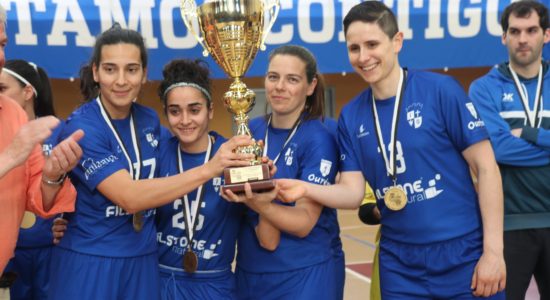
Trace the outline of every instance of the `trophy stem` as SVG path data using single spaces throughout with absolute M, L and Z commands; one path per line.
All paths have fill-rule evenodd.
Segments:
M 249 116 L 244 113 L 239 113 L 234 116 L 234 119 L 237 125 L 237 135 L 246 135 L 251 137 L 252 136 L 248 126 Z
M 244 135 L 252 137 L 248 124 L 249 118 L 247 114 L 253 107 L 255 100 L 255 93 L 251 90 L 247 88 L 245 84 L 241 81 L 239 77 L 235 77 L 228 91 L 224 95 L 224 102 L 227 109 L 234 114 L 234 119 L 237 126 L 237 135 Z M 261 159 L 263 148 L 256 141 L 255 144 L 244 147 L 237 147 L 236 152 L 241 153 L 254 154 L 256 158 L 251 161 L 251 165 L 257 165 L 261 163 Z

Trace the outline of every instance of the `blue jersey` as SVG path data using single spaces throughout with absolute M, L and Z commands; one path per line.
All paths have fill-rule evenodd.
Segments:
M 335 138 L 336 139 L 337 137 L 338 123 L 335 119 L 329 118 L 324 118 L 323 123 L 324 125 L 328 130 Z
M 32 248 L 52 246 L 53 244 L 53 235 L 51 230 L 54 218 L 44 219 L 34 214 L 27 211 L 25 214 L 25 218 L 29 217 L 35 220 L 31 227 L 26 227 L 22 226 L 20 229 L 17 244 L 17 248 Z M 49 156 L 54 147 L 58 144 L 60 135 L 63 127 L 63 121 L 55 128 L 50 136 L 42 145 L 44 155 Z
M 198 271 L 215 271 L 230 270 L 235 252 L 235 248 L 239 227 L 244 216 L 245 206 L 228 202 L 220 197 L 220 187 L 223 183 L 222 177 L 215 177 L 203 185 L 204 199 L 201 206 L 193 237 L 192 248 L 198 257 Z M 183 270 L 182 263 L 183 255 L 187 249 L 188 243 L 185 230 L 184 204 L 183 197 L 157 209 L 157 239 L 159 247 L 159 262 L 161 266 Z M 161 151 L 160 176 L 170 176 L 179 174 L 177 151 L 181 151 L 177 137 L 174 137 L 166 141 L 166 146 L 161 144 Z M 195 154 L 186 153 L 182 151 L 183 170 L 189 170 L 204 164 L 206 152 Z M 215 141 L 212 148 L 212 156 L 226 140 L 215 132 L 209 134 L 214 137 Z M 196 200 L 197 189 L 188 195 L 188 199 L 192 208 Z
M 114 173 L 120 170 L 129 170 L 129 164 L 114 134 L 103 119 L 97 101 L 92 101 L 83 105 L 71 114 L 61 136 L 66 137 L 78 129 L 83 129 L 86 135 L 79 143 L 83 151 L 82 157 L 79 164 L 70 172 L 70 177 L 77 191 L 77 199 L 74 213 L 68 215 L 69 224 L 59 247 L 86 254 L 108 257 L 131 257 L 153 253 L 157 250 L 155 239 L 154 210 L 143 211 L 143 229 L 139 232 L 135 232 L 132 225 L 132 216 L 101 194 L 96 188 L 98 184 Z M 133 103 L 132 108 L 141 156 L 141 166 L 140 179 L 144 179 L 156 177 L 158 158 L 159 120 L 156 112 L 139 104 Z M 113 120 L 113 125 L 117 130 L 135 168 L 137 167 L 135 150 L 132 144 L 130 124 L 130 116 L 124 119 Z
M 327 260 L 332 256 L 331 244 L 332 234 L 330 229 L 333 224 L 331 220 L 331 211 L 324 207 L 317 223 L 307 237 L 301 238 L 282 232 L 279 247 L 274 251 L 268 251 L 260 246 L 255 234 L 255 228 L 258 223 L 258 216 L 253 210 L 248 210 L 246 221 L 242 228 L 239 238 L 237 265 L 248 272 L 280 272 L 293 270 L 314 265 Z M 337 147 L 334 139 L 320 120 L 311 120 L 302 122 L 295 134 L 283 150 L 283 144 L 291 130 L 269 127 L 269 144 L 267 155 L 273 160 L 280 152 L 280 157 L 276 163 L 277 171 L 274 178 L 294 178 L 318 184 L 333 184 L 337 170 Z M 254 138 L 263 140 L 265 136 L 267 123 L 264 117 L 254 119 L 250 123 L 250 128 Z
M 330 209 L 332 217 L 331 218 L 331 231 L 333 236 L 332 239 L 332 246 L 336 256 L 343 256 L 342 243 L 340 237 L 340 228 L 338 222 L 337 213 L 337 209 Z M 333 136 L 336 140 L 337 136 L 337 121 L 333 119 L 329 118 L 324 118 L 323 123 L 328 130 Z
M 167 128 L 165 126 L 161 126 L 160 129 L 160 140 L 166 140 L 170 139 L 173 135 L 171 131 Z
M 335 263 L 335 274 L 333 278 L 336 283 L 336 288 L 337 294 L 335 299 L 343 299 L 343 295 L 345 282 L 345 256 L 342 248 L 342 242 L 340 236 L 340 229 L 339 225 L 338 220 L 337 210 L 333 208 L 325 208 L 330 210 L 331 217 L 330 218 L 330 224 L 329 226 L 332 237 L 332 243 L 333 256 Z M 338 125 L 337 121 L 331 118 L 324 118 L 323 123 L 325 126 L 335 139 L 337 139 L 337 131 Z
M 421 244 L 449 240 L 481 229 L 480 211 L 476 193 L 469 172 L 469 167 L 461 152 L 475 143 L 487 139 L 487 132 L 473 104 L 469 101 L 460 85 L 450 77 L 428 72 L 410 71 L 401 103 L 396 144 L 397 184 L 403 187 L 408 199 L 407 205 L 401 211 L 390 211 L 384 204 L 383 197 L 388 188 L 393 186 L 392 178 L 387 174 L 385 163 L 379 148 L 372 109 L 372 92 L 370 88 L 361 93 L 342 110 L 339 121 L 338 135 L 341 152 L 341 171 L 361 171 L 375 192 L 377 203 L 382 215 L 382 236 L 405 243 Z M 395 97 L 376 102 L 383 139 L 386 145 L 385 150 L 389 157 L 388 145 L 390 138 Z

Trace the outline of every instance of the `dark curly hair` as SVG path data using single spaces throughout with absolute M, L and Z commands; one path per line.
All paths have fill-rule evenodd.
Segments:
M 165 93 L 168 88 L 174 84 L 183 82 L 195 84 L 199 86 L 210 93 L 211 93 L 211 80 L 208 65 L 205 61 L 198 59 L 194 60 L 186 59 L 177 59 L 169 62 L 163 69 L 163 79 L 158 88 L 158 95 L 164 107 L 166 107 L 167 98 Z M 207 107 L 211 108 L 211 99 L 205 95 L 205 99 L 207 100 Z

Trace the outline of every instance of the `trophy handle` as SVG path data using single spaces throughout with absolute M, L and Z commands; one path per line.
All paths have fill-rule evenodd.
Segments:
M 181 0 L 180 12 L 183 20 L 189 32 L 194 36 L 198 43 L 202 46 L 203 50 L 202 54 L 205 57 L 207 57 L 209 53 L 204 43 L 203 44 L 204 38 L 198 36 L 193 27 L 192 22 L 191 24 L 192 19 L 197 19 L 197 9 L 196 4 L 194 0 Z
M 260 48 L 262 51 L 266 51 L 265 40 L 273 25 L 278 15 L 280 7 L 280 0 L 263 0 L 265 6 L 266 4 L 267 8 L 266 11 L 269 11 L 270 17 L 269 23 L 262 37 L 262 39 L 260 44 Z

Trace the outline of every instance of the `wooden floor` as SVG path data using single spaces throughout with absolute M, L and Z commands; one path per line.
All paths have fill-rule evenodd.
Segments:
M 374 239 L 379 226 L 371 226 L 363 224 L 359 219 L 357 214 L 357 210 L 339 210 L 338 215 L 341 232 L 341 237 L 346 259 L 346 278 L 344 296 L 345 300 L 369 300 L 371 265 L 375 248 Z
M 346 278 L 344 296 L 344 300 L 369 300 L 370 281 L 372 261 L 375 247 L 374 241 L 378 226 L 372 226 L 363 224 L 359 219 L 357 214 L 357 210 L 338 210 L 338 217 L 341 230 L 341 238 L 346 259 Z M 540 297 L 534 280 L 532 280 L 526 295 L 525 300 L 534 300 Z

